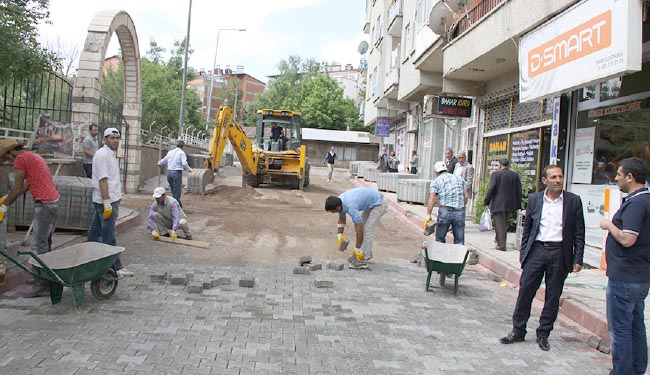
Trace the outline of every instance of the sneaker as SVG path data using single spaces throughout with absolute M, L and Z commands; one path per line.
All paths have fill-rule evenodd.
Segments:
M 125 277 L 130 277 L 134 276 L 134 273 L 130 271 L 129 271 L 125 268 L 123 268 L 117 271 L 116 272 L 118 279 L 121 279 Z
M 369 266 L 367 262 L 363 261 L 355 264 L 351 263 L 348 263 L 348 268 L 351 269 L 368 269 Z
M 368 262 L 373 259 L 373 257 L 371 254 L 370 256 L 366 255 L 365 254 L 364 259 L 363 261 Z
M 190 235 L 186 235 L 185 238 L 187 240 L 192 240 L 192 236 Z
M 22 294 L 23 299 L 24 298 L 31 298 L 44 297 L 49 296 L 49 286 L 46 284 L 42 284 L 38 283 L 33 285 L 31 289 L 31 290 Z

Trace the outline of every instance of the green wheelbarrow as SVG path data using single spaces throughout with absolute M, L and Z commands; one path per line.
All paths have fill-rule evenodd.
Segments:
M 85 242 L 37 256 L 33 251 L 19 251 L 18 255 L 30 255 L 29 263 L 33 266 L 31 271 L 17 260 L 0 250 L 1 255 L 36 278 L 44 280 L 49 282 L 50 297 L 53 305 L 59 303 L 62 297 L 63 287 L 68 287 L 72 289 L 72 293 L 74 305 L 77 310 L 83 307 L 85 283 L 91 281 L 91 291 L 94 297 L 100 300 L 109 299 L 114 293 L 118 284 L 118 279 L 116 273 L 111 267 L 122 251 L 126 250 L 121 247 L 112 246 L 96 242 Z
M 447 276 L 454 276 L 454 294 L 457 294 L 458 288 L 458 280 L 463 271 L 469 255 L 468 246 L 457 244 L 451 244 L 432 241 L 425 241 L 422 246 L 423 256 L 428 274 L 426 282 L 425 291 L 429 291 L 430 282 L 433 272 L 439 272 L 439 286 L 444 287 Z

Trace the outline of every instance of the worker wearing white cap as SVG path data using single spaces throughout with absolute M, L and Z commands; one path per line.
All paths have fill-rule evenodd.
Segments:
M 103 146 L 94 154 L 92 168 L 93 201 L 95 210 L 88 238 L 88 242 L 99 242 L 100 236 L 102 243 L 116 247 L 116 222 L 118 217 L 120 201 L 122 197 L 119 165 L 116 152 L 119 146 L 120 138 L 120 131 L 115 128 L 108 128 L 104 131 Z M 133 273 L 122 267 L 119 256 L 113 265 L 118 277 L 133 276 Z
M 177 230 L 182 230 L 187 240 L 192 239 L 186 215 L 176 199 L 166 194 L 165 188 L 161 187 L 157 187 L 152 196 L 155 200 L 150 207 L 148 218 L 148 230 L 150 230 L 153 239 L 160 239 L 160 236 L 169 236 L 174 241 L 177 237 Z

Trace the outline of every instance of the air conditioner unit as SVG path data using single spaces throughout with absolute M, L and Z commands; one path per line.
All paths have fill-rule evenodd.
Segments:
M 407 120 L 407 122 L 406 131 L 410 133 L 417 132 L 418 128 L 418 124 L 415 118 L 416 117 L 412 115 L 408 115 Z
M 422 116 L 425 117 L 432 117 L 437 115 L 438 111 L 438 100 L 439 100 L 438 96 L 430 95 L 425 95 L 424 98 L 423 107 L 423 111 Z

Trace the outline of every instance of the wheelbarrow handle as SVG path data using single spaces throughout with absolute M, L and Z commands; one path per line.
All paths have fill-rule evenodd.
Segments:
M 63 286 L 67 286 L 67 284 L 49 267 L 32 251 L 18 251 L 17 253 L 21 255 L 28 255 L 35 259 L 43 268 L 50 277 L 56 280 Z M 29 272 L 36 276 L 38 276 L 29 271 L 27 272 Z
M 18 261 L 3 251 L 0 251 L 0 255 L 1 255 L 10 261 L 17 266 L 33 276 L 38 276 L 22 264 Z

